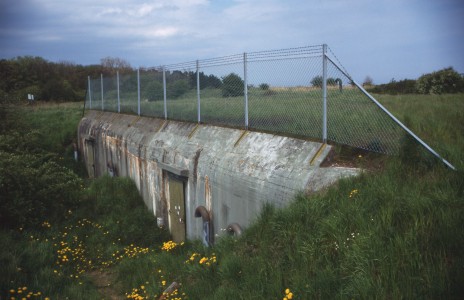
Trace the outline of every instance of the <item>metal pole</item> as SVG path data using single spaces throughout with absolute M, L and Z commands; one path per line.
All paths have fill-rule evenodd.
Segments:
M 248 92 L 247 85 L 248 87 L 247 80 L 247 55 L 248 54 L 244 53 L 244 88 L 245 114 L 245 129 L 248 129 L 249 124 L 248 115 Z
M 137 71 L 137 84 L 138 100 L 138 107 L 137 112 L 140 117 L 140 68 L 138 68 Z
M 198 117 L 197 120 L 199 124 L 201 121 L 200 112 L 201 114 L 200 105 L 200 83 L 199 66 L 199 62 L 197 59 L 196 63 L 197 87 L 197 115 Z
M 119 78 L 119 71 L 117 71 L 117 97 L 118 113 L 120 113 L 120 87 L 119 83 L 120 85 Z
M 88 86 L 89 102 L 89 109 L 93 108 L 92 107 L 92 99 L 91 94 L 92 96 L 91 89 L 91 83 L 90 76 L 88 76 Z
M 163 66 L 163 87 L 164 111 L 165 120 L 167 120 L 167 104 L 166 81 L 165 66 Z
M 323 121 L 322 128 L 323 130 L 322 135 L 322 139 L 325 144 L 327 141 L 327 59 L 326 55 L 327 49 L 327 45 L 323 43 L 323 54 L 322 52 L 323 68 L 322 88 L 323 94 Z
M 104 98 L 103 94 L 104 96 L 103 81 L 103 74 L 101 74 L 101 107 L 103 112 L 104 110 Z

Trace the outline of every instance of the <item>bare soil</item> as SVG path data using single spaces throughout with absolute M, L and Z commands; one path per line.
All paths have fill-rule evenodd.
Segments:
M 87 274 L 93 282 L 97 288 L 102 298 L 100 299 L 113 300 L 122 300 L 126 298 L 117 291 L 120 290 L 116 287 L 118 286 L 113 283 L 115 282 L 114 273 L 106 271 L 95 270 L 88 273 Z

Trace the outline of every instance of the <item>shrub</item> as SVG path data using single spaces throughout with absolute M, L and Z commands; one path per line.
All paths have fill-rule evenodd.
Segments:
M 167 86 L 168 97 L 172 99 L 175 99 L 181 96 L 188 91 L 190 87 L 188 81 L 183 79 L 181 80 L 177 80 Z
M 265 83 L 263 83 L 259 85 L 259 88 L 262 90 L 269 90 L 269 86 L 270 88 L 269 84 Z
M 49 101 L 71 101 L 80 100 L 79 97 L 74 90 L 73 87 L 68 80 L 50 79 L 52 80 L 47 81 L 45 85 L 42 88 L 40 96 L 40 100 Z M 27 92 L 25 95 L 25 99 L 27 99 Z
M 222 78 L 223 83 L 222 88 L 222 96 L 225 97 L 232 97 L 243 96 L 244 94 L 244 81 L 237 74 L 233 73 L 230 74 Z
M 316 87 L 320 87 L 321 89 L 323 80 L 322 76 L 316 76 L 310 81 L 312 82 L 310 82 L 312 86 Z
M 366 90 L 369 92 L 381 94 L 388 94 L 392 95 L 403 94 L 408 94 L 415 93 L 417 92 L 416 87 L 416 80 L 408 79 L 398 81 L 392 80 L 390 83 L 377 85 Z
M 142 97 L 148 99 L 148 101 L 159 101 L 164 99 L 164 92 L 162 83 L 161 83 L 157 81 L 151 81 L 146 87 L 143 92 L 143 93 Z
M 451 67 L 442 70 L 422 75 L 417 81 L 416 86 L 417 91 L 422 94 L 432 94 L 453 93 L 464 92 L 464 78 Z
M 37 226 L 45 217 L 49 220 L 59 219 L 63 217 L 68 209 L 74 208 L 78 201 L 78 192 L 82 184 L 82 180 L 74 173 L 70 170 L 59 165 L 43 155 L 19 154 L 9 153 L 1 151 L 0 154 L 0 192 L 2 195 L 2 200 L 0 203 L 0 217 L 4 226 L 10 228 L 22 226 Z

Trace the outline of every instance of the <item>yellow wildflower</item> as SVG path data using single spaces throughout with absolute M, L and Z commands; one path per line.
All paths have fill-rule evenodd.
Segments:
M 350 192 L 349 197 L 350 198 L 351 198 L 355 196 L 359 192 L 358 189 L 354 189 Z
M 205 263 L 208 259 L 206 257 L 202 257 L 199 262 L 199 264 L 201 264 Z
M 285 295 L 283 299 L 284 300 L 289 300 L 293 299 L 293 294 L 288 287 L 285 291 Z

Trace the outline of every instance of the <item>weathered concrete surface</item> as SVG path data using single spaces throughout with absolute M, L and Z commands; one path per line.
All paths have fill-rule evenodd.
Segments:
M 328 154 L 331 148 L 320 143 L 256 132 L 246 132 L 242 130 L 205 125 L 201 125 L 105 112 L 88 111 L 79 124 L 79 149 L 84 156 L 90 176 L 100 176 L 106 173 L 113 173 L 118 176 L 128 176 L 134 180 L 147 206 L 156 216 L 165 220 L 166 226 L 172 227 L 173 222 L 185 223 L 186 238 L 201 238 L 203 234 L 203 224 L 201 218 L 194 218 L 195 209 L 199 206 L 203 206 L 209 211 L 211 218 L 212 234 L 221 234 L 229 224 L 235 222 L 246 228 L 253 221 L 265 203 L 271 203 L 279 207 L 286 205 L 298 191 L 316 191 L 333 183 L 341 177 L 356 175 L 360 170 L 348 168 L 320 168 L 319 166 Z M 169 195 L 171 178 L 184 181 L 185 218 L 182 209 L 172 203 L 172 195 Z

